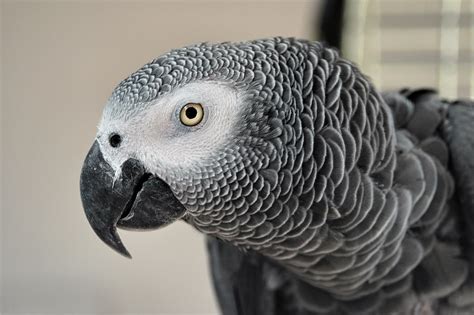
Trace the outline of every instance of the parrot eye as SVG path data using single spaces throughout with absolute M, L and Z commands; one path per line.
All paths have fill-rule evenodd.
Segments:
M 204 115 L 204 111 L 202 105 L 197 103 L 188 103 L 181 109 L 180 114 L 180 119 L 183 124 L 187 126 L 194 126 L 198 124 L 202 121 Z
M 112 147 L 116 148 L 120 146 L 122 140 L 120 135 L 113 133 L 115 134 L 111 134 L 111 136 L 109 138 L 109 142 Z

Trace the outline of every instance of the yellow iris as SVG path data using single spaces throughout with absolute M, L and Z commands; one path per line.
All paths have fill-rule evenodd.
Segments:
M 202 105 L 198 103 L 188 103 L 181 109 L 180 114 L 180 119 L 183 124 L 187 126 L 195 126 L 201 122 L 203 118 L 204 114 L 204 111 Z

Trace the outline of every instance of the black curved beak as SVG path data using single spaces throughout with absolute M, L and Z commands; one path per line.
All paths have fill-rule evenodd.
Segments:
M 131 256 L 123 244 L 117 232 L 117 226 L 124 229 L 140 230 L 155 229 L 165 226 L 182 217 L 185 213 L 185 208 L 175 197 L 166 183 L 159 178 L 146 172 L 144 167 L 137 159 L 129 159 L 122 164 L 120 177 L 114 179 L 115 173 L 111 166 L 105 161 L 98 143 L 94 142 L 84 162 L 80 180 L 80 187 L 82 203 L 88 220 L 92 228 L 102 241 L 124 256 L 131 258 Z

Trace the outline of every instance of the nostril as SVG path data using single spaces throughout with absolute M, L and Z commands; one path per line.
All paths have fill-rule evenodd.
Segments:
M 122 140 L 121 136 L 115 133 L 112 133 L 109 138 L 109 142 L 112 147 L 116 148 L 120 146 Z

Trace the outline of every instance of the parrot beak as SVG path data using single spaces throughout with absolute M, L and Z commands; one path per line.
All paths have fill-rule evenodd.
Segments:
M 80 180 L 81 199 L 86 216 L 92 228 L 102 241 L 121 254 L 131 259 L 131 256 L 123 244 L 117 232 L 117 227 L 125 229 L 138 230 L 156 229 L 165 226 L 182 217 L 185 213 L 185 208 L 175 197 L 167 184 L 159 178 L 146 172 L 144 167 L 137 159 L 129 159 L 122 164 L 120 177 L 115 178 L 115 173 L 111 166 L 105 161 L 99 146 L 96 140 L 91 148 L 84 162 Z

